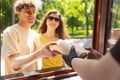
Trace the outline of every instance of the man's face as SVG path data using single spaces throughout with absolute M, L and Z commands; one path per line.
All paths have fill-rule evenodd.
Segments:
M 19 13 L 18 11 L 18 15 L 21 21 L 28 24 L 34 24 L 34 23 L 36 19 L 36 12 L 35 8 L 31 7 L 27 8 L 23 8 Z

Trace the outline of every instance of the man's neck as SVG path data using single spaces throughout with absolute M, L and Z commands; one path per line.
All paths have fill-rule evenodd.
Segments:
M 18 24 L 22 27 L 26 29 L 30 29 L 31 28 L 31 24 L 27 24 L 23 22 L 19 22 Z

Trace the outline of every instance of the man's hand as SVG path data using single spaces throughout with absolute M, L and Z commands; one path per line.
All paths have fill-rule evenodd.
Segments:
M 60 55 L 62 54 L 58 51 L 53 49 L 52 51 L 52 55 L 53 57 L 60 54 Z
M 77 53 L 75 51 L 74 45 L 73 47 L 72 45 L 69 55 L 66 55 L 62 54 L 62 56 L 64 60 L 68 66 L 72 67 L 71 62 L 73 58 L 78 58 Z
M 37 52 L 36 54 L 38 58 L 41 57 L 47 57 L 45 58 L 50 57 L 52 57 L 58 54 L 56 52 L 58 51 L 55 51 L 49 47 L 54 46 L 57 44 L 54 42 L 50 42 L 52 43 L 48 43 L 40 48 Z

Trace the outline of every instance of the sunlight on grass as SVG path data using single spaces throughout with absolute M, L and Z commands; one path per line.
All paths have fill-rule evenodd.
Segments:
M 86 37 L 87 33 L 87 31 L 85 30 L 77 30 L 72 33 L 72 31 L 69 31 L 69 33 L 71 36 L 80 37 Z M 94 35 L 92 34 L 92 30 L 89 30 L 89 36 L 90 36 Z

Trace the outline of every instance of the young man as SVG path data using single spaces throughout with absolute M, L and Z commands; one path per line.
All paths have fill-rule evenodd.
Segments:
M 78 73 L 83 80 L 120 80 L 120 38 L 117 43 L 115 45 L 110 51 L 110 52 L 106 54 L 106 55 L 102 57 L 98 60 L 93 60 L 91 59 L 85 60 L 78 58 L 77 53 L 76 55 L 75 49 L 76 48 L 72 47 L 69 55 L 63 55 L 63 58 L 67 64 L 73 68 L 77 73 L 78 71 Z
M 42 57 L 52 57 L 53 55 L 53 51 L 50 50 L 49 46 L 53 45 L 57 45 L 55 43 L 51 43 L 47 44 L 41 48 L 40 49 L 36 49 L 36 48 L 39 43 L 34 43 L 34 39 L 38 37 L 38 34 L 32 30 L 31 31 L 31 27 L 34 23 L 36 19 L 36 13 L 38 9 L 37 0 L 17 0 L 14 4 L 14 9 L 17 14 L 19 18 L 19 22 L 9 27 L 5 30 L 4 29 L 3 35 L 2 52 L 2 56 L 4 57 L 5 61 L 5 75 L 16 73 L 23 72 L 31 71 L 32 70 L 36 70 L 37 68 L 37 63 L 35 62 L 37 58 Z

